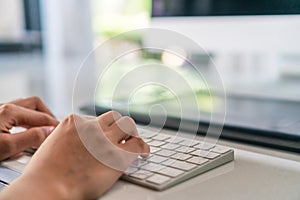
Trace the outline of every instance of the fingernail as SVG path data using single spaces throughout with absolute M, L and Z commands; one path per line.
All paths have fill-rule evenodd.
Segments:
M 149 156 L 150 153 L 141 153 L 140 156 L 145 158 Z
M 47 134 L 48 135 L 56 128 L 53 126 L 48 127 L 46 128 Z

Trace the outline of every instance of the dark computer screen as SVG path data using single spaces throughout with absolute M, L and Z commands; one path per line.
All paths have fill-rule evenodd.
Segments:
M 175 16 L 224 16 L 247 15 L 277 15 L 300 14 L 300 0 L 152 0 L 152 17 Z
M 0 53 L 3 52 L 20 52 L 36 50 L 41 50 L 42 46 L 41 22 L 41 17 L 40 0 L 25 0 L 18 2 L 18 5 L 22 6 L 21 13 L 13 12 L 15 16 L 22 15 L 23 13 L 22 19 L 23 17 L 24 25 L 23 30 L 21 38 L 17 38 L 9 39 L 0 37 Z M 2 31 L 6 31 L 5 28 L 4 30 L 0 30 Z M 14 11 L 16 10 L 11 10 Z

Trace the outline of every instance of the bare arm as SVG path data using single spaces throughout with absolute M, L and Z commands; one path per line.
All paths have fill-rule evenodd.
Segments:
M 22 176 L 14 182 L 0 194 L 1 199 L 54 199 L 72 199 L 78 200 L 91 199 L 95 199 L 100 196 L 110 188 L 118 179 L 123 174 L 122 170 L 116 169 L 113 163 L 119 163 L 124 169 L 129 166 L 134 159 L 139 155 L 147 156 L 150 150 L 148 145 L 136 135 L 137 131 L 134 123 L 132 119 L 128 117 L 123 117 L 119 114 L 115 112 L 108 112 L 96 118 L 90 117 L 81 117 L 72 115 L 64 120 L 59 125 L 38 150 L 33 157 Z M 96 157 L 98 152 L 101 157 Z M 126 124 L 122 128 L 120 124 Z

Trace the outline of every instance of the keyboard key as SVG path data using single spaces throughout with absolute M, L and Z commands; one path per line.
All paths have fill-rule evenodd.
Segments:
M 26 164 L 29 163 L 30 159 L 31 161 L 31 156 L 23 155 L 25 156 L 22 156 L 16 160 L 18 162 L 22 164 Z
M 193 147 L 198 149 L 207 150 L 208 150 L 214 147 L 216 145 L 209 143 L 200 143 L 194 146 Z
M 158 147 L 163 145 L 167 143 L 162 141 L 157 140 L 153 140 L 147 144 L 150 146 Z
M 177 160 L 181 160 L 184 161 L 192 157 L 191 155 L 183 153 L 177 153 L 173 155 L 170 157 Z
M 167 142 L 177 144 L 183 141 L 183 138 L 177 137 L 171 137 L 167 140 L 165 141 Z
M 161 150 L 157 152 L 156 151 L 156 155 L 165 156 L 165 157 L 169 157 L 176 153 L 177 152 L 165 149 L 163 149 Z
M 161 185 L 162 184 L 170 180 L 172 178 L 162 175 L 157 174 L 155 175 L 154 175 L 147 179 L 147 181 L 152 183 Z
M 182 145 L 191 147 L 200 143 L 200 141 L 196 140 L 184 139 L 183 141 L 178 144 Z
M 190 147 L 186 146 L 182 146 L 174 150 L 181 153 L 189 153 L 194 151 L 197 149 Z
M 173 150 L 178 148 L 181 146 L 177 144 L 168 143 L 162 146 L 161 147 L 165 149 Z
M 168 159 L 165 157 L 160 156 L 156 155 L 154 155 L 147 159 L 148 161 L 156 163 L 160 163 Z
M 170 139 L 170 136 L 165 134 L 158 134 L 152 139 L 159 140 L 163 141 L 168 139 L 169 137 Z
M 213 152 L 208 152 L 208 153 L 204 151 L 200 151 L 200 156 L 206 158 L 210 159 L 214 159 L 220 156 L 220 154 Z
M 158 147 L 154 147 L 150 146 L 150 153 L 154 153 L 160 150 L 162 149 Z
M 165 167 L 165 166 L 159 164 L 153 163 L 151 163 L 151 162 L 141 167 L 141 169 L 154 172 L 159 170 Z
M 128 175 L 129 174 L 131 174 L 138 171 L 138 168 L 131 166 L 124 172 L 124 173 Z
M 221 154 L 228 153 L 226 152 L 230 151 L 230 148 L 225 147 L 221 146 L 216 146 L 212 149 L 211 150 L 211 151 Z
M 133 162 L 131 165 L 133 167 L 138 167 L 138 168 L 148 163 L 147 160 L 139 158 L 138 158 L 134 161 Z
M 149 171 L 144 170 L 140 170 L 136 172 L 129 175 L 131 177 L 138 179 L 142 179 L 142 180 L 147 178 L 152 175 L 153 175 L 153 173 Z
M 165 175 L 170 177 L 174 177 L 173 178 L 178 176 L 184 173 L 184 171 L 177 169 L 176 169 L 169 167 L 165 166 L 165 167 L 155 172 L 162 174 L 163 175 Z
M 190 153 L 190 155 L 203 157 L 206 158 L 210 159 L 214 159 L 220 156 L 220 154 L 213 152 L 202 150 L 195 150 L 195 151 Z
M 144 142 L 148 143 L 152 141 L 152 139 L 150 138 L 142 138 Z
M 176 168 L 181 170 L 188 171 L 196 167 L 196 165 L 194 164 L 188 163 L 183 161 L 173 160 L 175 159 L 170 159 L 162 163 L 165 165 L 169 166 L 173 168 Z
M 195 156 L 191 158 L 186 161 L 192 163 L 194 164 L 201 165 L 209 161 L 210 160 L 200 157 Z
M 143 131 L 139 131 L 139 134 L 141 138 L 151 138 L 158 134 L 157 132 Z

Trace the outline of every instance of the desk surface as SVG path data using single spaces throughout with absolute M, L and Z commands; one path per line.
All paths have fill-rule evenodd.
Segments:
M 104 195 L 101 199 L 105 200 L 120 199 L 124 200 L 141 199 L 155 200 L 162 199 L 166 200 L 197 199 L 220 199 L 224 200 L 229 199 L 257 200 L 261 199 L 265 200 L 300 199 L 300 162 L 285 159 L 267 155 L 260 154 L 237 149 L 235 151 L 235 161 L 215 169 L 167 190 L 160 192 L 154 191 L 137 186 L 120 180 L 109 192 Z
M 284 158 L 280 152 L 274 153 L 280 155 L 281 157 L 265 154 L 266 151 L 260 148 L 251 147 L 251 151 L 247 150 L 242 150 L 243 145 L 239 146 L 234 143 L 219 141 L 222 145 L 226 145 L 239 148 L 235 148 L 235 160 L 225 165 L 198 176 L 176 186 L 161 192 L 155 191 L 123 181 L 118 181 L 113 188 L 100 199 L 105 200 L 113 200 L 117 199 L 128 200 L 136 199 L 159 200 L 161 199 L 168 200 L 194 199 L 225 200 L 241 199 L 246 200 L 281 200 L 285 199 L 292 200 L 300 200 L 300 155 L 293 156 L 297 161 Z M 5 176 L 3 169 L 0 172 L 0 179 Z

